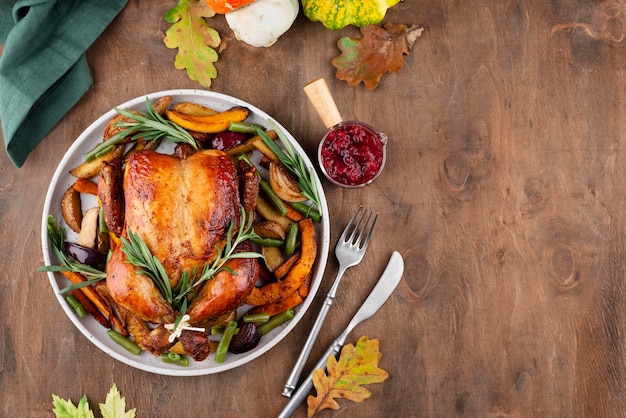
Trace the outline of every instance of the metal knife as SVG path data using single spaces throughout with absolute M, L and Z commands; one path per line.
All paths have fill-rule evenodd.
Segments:
M 314 367 L 312 372 L 307 376 L 278 417 L 279 418 L 286 418 L 291 417 L 313 386 L 312 379 L 313 371 L 320 369 L 325 370 L 328 357 L 331 355 L 337 355 L 341 349 L 348 335 L 358 324 L 374 315 L 386 301 L 399 283 L 402 277 L 404 270 L 404 262 L 401 255 L 394 250 L 382 275 L 369 295 L 343 332 L 336 338 L 325 353 Z

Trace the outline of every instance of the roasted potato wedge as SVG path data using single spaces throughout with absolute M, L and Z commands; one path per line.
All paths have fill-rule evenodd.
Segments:
M 286 233 L 284 227 L 280 223 L 275 221 L 270 220 L 268 221 L 264 221 L 256 222 L 253 226 L 256 233 L 263 238 L 270 238 L 275 239 L 284 240 Z
M 280 160 L 278 156 L 268 147 L 262 139 L 253 142 L 252 144 L 254 148 L 261 152 L 264 156 L 268 158 L 272 161 L 275 162 L 279 162 Z
M 286 232 L 288 230 L 289 226 L 292 222 L 289 218 L 281 215 L 274 207 L 274 206 L 261 196 L 257 197 L 256 207 L 257 213 L 262 217 L 267 220 L 276 222 L 280 224 Z
M 69 172 L 77 178 L 89 179 L 95 176 L 100 172 L 103 162 L 108 162 L 123 155 L 125 151 L 126 145 L 124 144 L 119 144 L 114 149 L 103 155 L 81 164 Z
M 228 154 L 234 156 L 250 152 L 256 149 L 254 143 L 259 141 L 263 142 L 262 138 L 258 135 L 255 135 L 247 140 L 245 143 L 234 147 L 226 151 Z M 267 130 L 265 132 L 269 138 L 275 141 L 278 137 L 277 133 L 273 130 Z
M 279 247 L 263 246 L 262 245 L 261 249 L 266 265 L 269 271 L 273 272 L 279 267 L 283 264 L 284 260 L 281 249 Z
M 170 96 L 164 96 L 155 100 L 152 104 L 152 106 L 156 113 L 163 115 L 168 107 L 169 107 L 174 97 Z
M 85 211 L 82 219 L 80 231 L 76 240 L 76 244 L 93 249 L 97 249 L 98 235 L 98 229 L 99 207 L 92 207 Z
M 83 215 L 82 211 L 80 193 L 74 189 L 73 185 L 70 185 L 64 194 L 61 200 L 61 210 L 62 216 L 66 223 L 74 232 L 78 233 L 80 232 Z

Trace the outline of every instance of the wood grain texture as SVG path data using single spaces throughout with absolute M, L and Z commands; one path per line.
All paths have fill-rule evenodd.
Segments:
M 626 203 L 626 3 L 622 1 L 540 0 L 492 1 L 406 0 L 388 11 L 386 22 L 422 25 L 426 28 L 399 72 L 385 75 L 376 91 L 348 85 L 335 78 L 330 60 L 340 53 L 335 44 L 341 36 L 359 36 L 356 27 L 333 32 L 300 16 L 290 31 L 269 49 L 253 49 L 230 38 L 216 65 L 219 74 L 210 90 L 240 97 L 269 113 L 290 130 L 312 157 L 325 128 L 301 88 L 310 81 L 324 76 L 344 119 L 361 119 L 390 136 L 387 165 L 382 175 L 366 189 L 347 190 L 324 184 L 330 208 L 332 244 L 359 203 L 380 212 L 376 233 L 364 261 L 346 273 L 335 305 L 311 359 L 315 359 L 345 325 L 374 284 L 393 249 L 404 255 L 407 269 L 400 286 L 376 316 L 358 327 L 347 341 L 354 343 L 361 334 L 380 339 L 381 365 L 391 376 L 385 383 L 370 386 L 373 396 L 361 404 L 341 401 L 342 409 L 319 416 L 376 416 L 415 417 L 626 417 L 626 292 L 625 281 L 626 226 L 623 209 Z M 0 391 L 0 416 L 11 416 L 14 410 L 26 410 L 31 417 L 51 416 L 51 393 L 77 401 L 84 392 L 95 406 L 115 382 L 130 406 L 138 408 L 140 416 L 162 417 L 179 416 L 184 401 L 184 416 L 274 417 L 286 402 L 280 393 L 338 265 L 331 255 L 323 286 L 302 323 L 274 349 L 246 366 L 217 375 L 188 378 L 158 376 L 135 370 L 106 356 L 75 329 L 56 302 L 45 275 L 35 270 L 42 263 L 40 239 L 41 213 L 46 190 L 57 163 L 75 138 L 98 116 L 126 100 L 155 91 L 176 88 L 201 88 L 173 66 L 175 53 L 161 43 L 167 25 L 161 17 L 174 2 L 132 1 L 87 53 L 94 77 L 94 86 L 33 152 L 22 169 L 13 168 L 5 154 L 0 155 L 0 227 L 5 239 L 0 249 L 0 383 L 6 390 Z M 233 39 L 222 17 L 216 17 L 216 29 Z M 302 406 L 296 416 L 307 416 Z

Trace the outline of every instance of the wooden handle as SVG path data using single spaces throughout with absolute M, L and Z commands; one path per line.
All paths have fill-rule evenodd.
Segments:
M 304 87 L 304 91 L 320 117 L 327 129 L 339 123 L 343 120 L 339 112 L 332 96 L 324 79 L 322 77 L 312 81 Z

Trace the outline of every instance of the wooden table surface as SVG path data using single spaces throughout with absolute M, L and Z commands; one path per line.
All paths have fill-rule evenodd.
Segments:
M 326 410 L 318 416 L 471 417 L 613 417 L 626 415 L 626 262 L 626 223 L 623 209 L 626 199 L 626 4 L 622 2 L 571 0 L 470 1 L 406 0 L 389 11 L 385 21 L 426 27 L 399 72 L 385 75 L 373 92 L 338 80 L 330 60 L 340 53 L 335 44 L 341 36 L 359 36 L 355 27 L 333 32 L 300 16 L 290 31 L 270 48 L 255 49 L 233 39 L 222 16 L 211 21 L 229 40 L 216 65 L 219 74 L 209 90 L 236 96 L 266 111 L 292 132 L 313 159 L 324 128 L 301 88 L 316 77 L 326 78 L 344 118 L 364 120 L 389 135 L 388 163 L 381 177 L 368 187 L 349 191 L 324 183 L 330 214 L 332 247 L 354 209 L 360 204 L 380 212 L 375 236 L 362 263 L 348 271 L 312 358 L 316 358 L 344 326 L 375 283 L 393 249 L 405 256 L 406 268 L 403 281 L 376 316 L 359 326 L 347 340 L 352 344 L 362 335 L 380 340 L 381 366 L 391 376 L 386 382 L 367 386 L 373 395 L 362 404 L 342 400 L 339 412 Z M 35 270 L 43 264 L 40 231 L 44 197 L 54 170 L 71 143 L 98 116 L 129 99 L 160 90 L 202 87 L 173 66 L 175 51 L 163 46 L 164 31 L 170 26 L 161 18 L 175 1 L 132 1 L 88 51 L 94 86 L 35 149 L 21 169 L 15 168 L 4 153 L 0 156 L 0 229 L 2 233 L 0 284 L 0 416 L 51 417 L 53 393 L 77 402 L 84 393 L 96 409 L 114 382 L 139 417 L 273 417 L 287 404 L 280 392 L 338 267 L 331 252 L 325 278 L 310 310 L 290 335 L 259 359 L 224 373 L 195 377 L 168 377 L 137 370 L 107 356 L 75 329 L 56 300 L 45 274 Z M 295 416 L 307 415 L 302 405 Z

